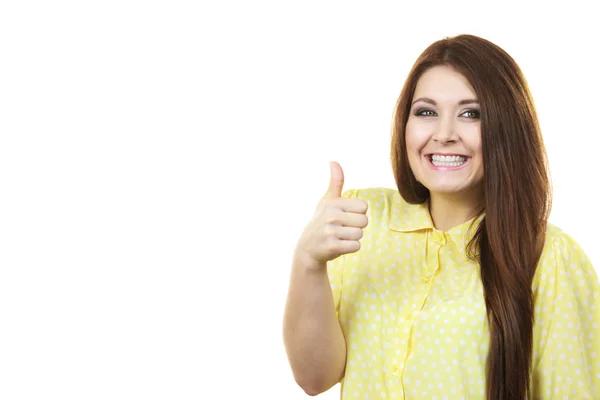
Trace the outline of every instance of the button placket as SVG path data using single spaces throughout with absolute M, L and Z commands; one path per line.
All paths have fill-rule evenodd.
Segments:
M 404 384 L 403 379 L 409 357 L 412 352 L 412 342 L 414 327 L 418 315 L 425 305 L 432 286 L 433 280 L 440 268 L 440 253 L 441 249 L 447 242 L 445 233 L 434 231 L 432 237 L 428 238 L 430 241 L 427 246 L 426 263 L 428 274 L 421 281 L 425 283 L 429 283 L 424 291 L 420 300 L 417 302 L 418 306 L 414 309 L 403 319 L 405 323 L 409 323 L 408 334 L 402 334 L 402 338 L 404 339 L 406 344 L 402 346 L 402 356 L 393 366 L 393 374 L 400 379 L 402 391 L 404 392 Z
M 428 257 L 427 264 L 427 275 L 421 279 L 423 283 L 427 283 L 431 282 L 440 268 L 440 252 L 442 247 L 447 244 L 446 233 L 434 231 L 431 240 L 433 243 L 437 245 L 433 252 L 433 262 L 430 262 Z

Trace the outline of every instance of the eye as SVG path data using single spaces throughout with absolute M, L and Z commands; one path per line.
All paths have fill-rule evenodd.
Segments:
M 431 116 L 435 116 L 435 112 L 433 110 L 429 109 L 421 108 L 422 109 L 418 109 L 414 114 L 414 115 L 419 116 L 424 116 L 426 117 Z
M 480 118 L 480 114 L 479 110 L 478 110 L 470 109 L 472 110 L 467 110 L 460 115 L 462 115 L 466 116 L 468 118 L 472 119 L 476 119 Z

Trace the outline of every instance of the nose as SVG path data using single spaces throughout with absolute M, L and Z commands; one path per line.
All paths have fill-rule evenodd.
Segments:
M 455 126 L 451 118 L 439 118 L 432 135 L 433 140 L 444 143 L 457 141 L 457 135 L 455 131 Z

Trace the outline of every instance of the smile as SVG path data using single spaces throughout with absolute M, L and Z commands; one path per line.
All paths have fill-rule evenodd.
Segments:
M 435 170 L 441 171 L 454 170 L 458 170 L 463 168 L 471 162 L 472 158 L 467 156 L 461 155 L 447 155 L 431 154 L 425 156 L 430 167 L 431 167 Z

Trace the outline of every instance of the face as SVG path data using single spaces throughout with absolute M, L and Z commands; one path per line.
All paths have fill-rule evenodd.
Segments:
M 450 67 L 446 66 L 437 66 L 429 69 L 421 76 L 417 84 L 406 127 L 406 145 L 410 166 L 417 180 L 430 190 L 432 197 L 438 194 L 451 195 L 467 195 L 479 192 L 483 178 L 483 165 L 481 145 L 480 107 L 473 89 L 465 77 Z

